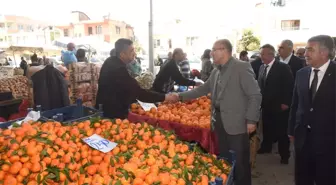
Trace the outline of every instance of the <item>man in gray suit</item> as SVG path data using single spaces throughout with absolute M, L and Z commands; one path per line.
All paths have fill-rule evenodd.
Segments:
M 232 56 L 232 45 L 228 39 L 217 40 L 213 46 L 211 54 L 216 67 L 212 72 L 208 80 L 201 86 L 193 90 L 178 94 L 179 100 L 183 101 L 193 99 L 211 93 L 212 103 L 212 118 L 211 127 L 216 133 L 218 137 L 218 146 L 220 154 L 221 155 L 227 156 L 230 150 L 236 151 L 236 166 L 234 175 L 235 185 L 251 185 L 250 155 L 249 144 L 249 133 L 256 131 L 256 124 L 259 120 L 260 112 L 260 106 L 262 98 L 259 87 L 256 80 L 255 81 L 254 73 L 250 64 L 236 59 Z

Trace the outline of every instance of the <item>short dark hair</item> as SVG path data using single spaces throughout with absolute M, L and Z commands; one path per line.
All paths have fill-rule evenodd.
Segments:
M 179 52 L 183 53 L 183 50 L 180 48 L 175 48 L 173 51 L 172 57 L 174 58 L 176 54 L 181 53 Z
M 76 53 L 76 55 L 77 59 L 82 58 L 84 58 L 86 53 L 87 52 L 83 49 L 78 49 Z
M 128 47 L 132 45 L 133 43 L 134 42 L 129 39 L 121 38 L 122 39 L 118 39 L 115 43 L 115 52 L 116 56 L 119 56 L 121 52 L 122 52 L 128 49 Z
M 326 48 L 327 50 L 328 48 L 329 54 L 329 58 L 331 58 L 332 59 L 334 55 L 335 46 L 334 39 L 331 37 L 327 35 L 320 35 L 312 37 L 307 41 L 310 42 L 318 42 L 320 46 L 321 48 L 321 46 Z
M 241 51 L 239 55 L 240 58 L 248 55 L 248 52 L 244 50 L 245 51 Z
M 270 44 L 266 44 L 264 45 L 259 49 L 266 49 L 264 48 L 269 49 L 273 52 L 274 52 L 275 55 L 276 51 L 274 47 Z
M 225 47 L 228 51 L 232 53 L 233 47 L 231 43 L 228 39 L 220 39 L 222 40 L 218 40 L 217 43 L 219 43 L 225 46 Z
M 116 56 L 116 52 L 115 49 L 113 49 L 110 51 L 110 56 L 113 57 L 111 56 Z

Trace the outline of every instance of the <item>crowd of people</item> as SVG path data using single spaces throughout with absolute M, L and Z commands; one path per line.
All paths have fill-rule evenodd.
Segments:
M 218 134 L 220 155 L 226 155 L 231 149 L 236 152 L 236 165 L 234 176 L 236 185 L 251 185 L 250 151 L 249 146 L 249 134 L 254 133 L 259 126 L 263 126 L 263 140 L 258 154 L 271 153 L 273 144 L 277 142 L 280 156 L 280 164 L 287 165 L 291 156 L 289 150 L 290 140 L 295 144 L 295 179 L 296 185 L 330 185 L 335 184 L 335 101 L 335 86 L 335 47 L 333 39 L 329 36 L 319 35 L 309 39 L 305 49 L 299 49 L 296 53 L 297 57 L 293 53 L 293 41 L 285 40 L 280 44 L 277 55 L 276 50 L 271 44 L 265 44 L 260 49 L 260 57 L 250 63 L 245 52 L 240 53 L 240 60 L 233 57 L 232 52 L 232 45 L 229 40 L 223 39 L 215 42 L 212 49 L 205 50 L 202 59 L 202 68 L 201 75 L 205 82 L 203 85 L 185 77 L 183 71 L 179 70 L 180 64 L 187 58 L 181 48 L 176 48 L 169 59 L 163 63 L 150 90 L 142 89 L 137 82 L 128 72 L 127 65 L 134 61 L 136 55 L 132 41 L 127 39 L 119 39 L 115 44 L 115 55 L 107 58 L 102 67 L 98 84 L 97 105 L 102 104 L 105 116 L 111 118 L 126 118 L 130 104 L 137 100 L 154 103 L 166 101 L 173 102 L 190 100 L 211 93 L 212 105 L 212 112 L 211 129 Z M 192 90 L 180 93 L 172 92 L 174 83 L 186 86 L 199 86 Z

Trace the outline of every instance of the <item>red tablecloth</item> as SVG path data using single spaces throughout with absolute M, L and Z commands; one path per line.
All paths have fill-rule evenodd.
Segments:
M 208 129 L 203 128 L 193 127 L 172 122 L 163 120 L 157 120 L 149 117 L 136 114 L 130 112 L 128 115 L 128 119 L 132 122 L 146 122 L 154 126 L 157 126 L 162 128 L 166 130 L 173 130 L 177 136 L 183 140 L 188 141 L 195 141 L 199 143 L 202 147 L 210 153 L 214 154 L 218 154 L 217 143 L 217 138 L 214 132 L 212 132 Z

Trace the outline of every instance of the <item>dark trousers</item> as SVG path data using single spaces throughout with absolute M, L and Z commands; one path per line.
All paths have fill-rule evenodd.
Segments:
M 236 156 L 236 165 L 234 173 L 234 179 L 235 185 L 251 185 L 251 178 L 250 157 L 249 142 L 249 138 L 247 133 L 235 135 L 231 135 L 226 132 L 220 115 L 220 112 L 216 112 L 216 116 L 215 129 L 218 139 L 219 150 L 220 156 L 226 156 L 230 155 L 228 150 L 232 150 L 235 152 Z
M 282 159 L 289 159 L 290 155 L 289 148 L 290 144 L 287 132 L 289 110 L 280 112 L 264 110 L 264 108 L 262 112 L 263 130 L 263 141 L 261 145 L 261 150 L 268 151 L 266 152 L 271 152 L 272 150 L 272 145 L 274 142 L 278 142 L 278 147 L 279 153 Z
M 330 153 L 318 154 L 318 151 L 312 147 L 312 136 L 308 133 L 306 140 L 302 148 L 295 148 L 295 185 L 314 185 L 314 181 L 316 185 L 336 185 L 335 178 L 336 180 L 335 173 L 336 175 L 335 166 L 335 153 L 334 149 L 331 149 Z

